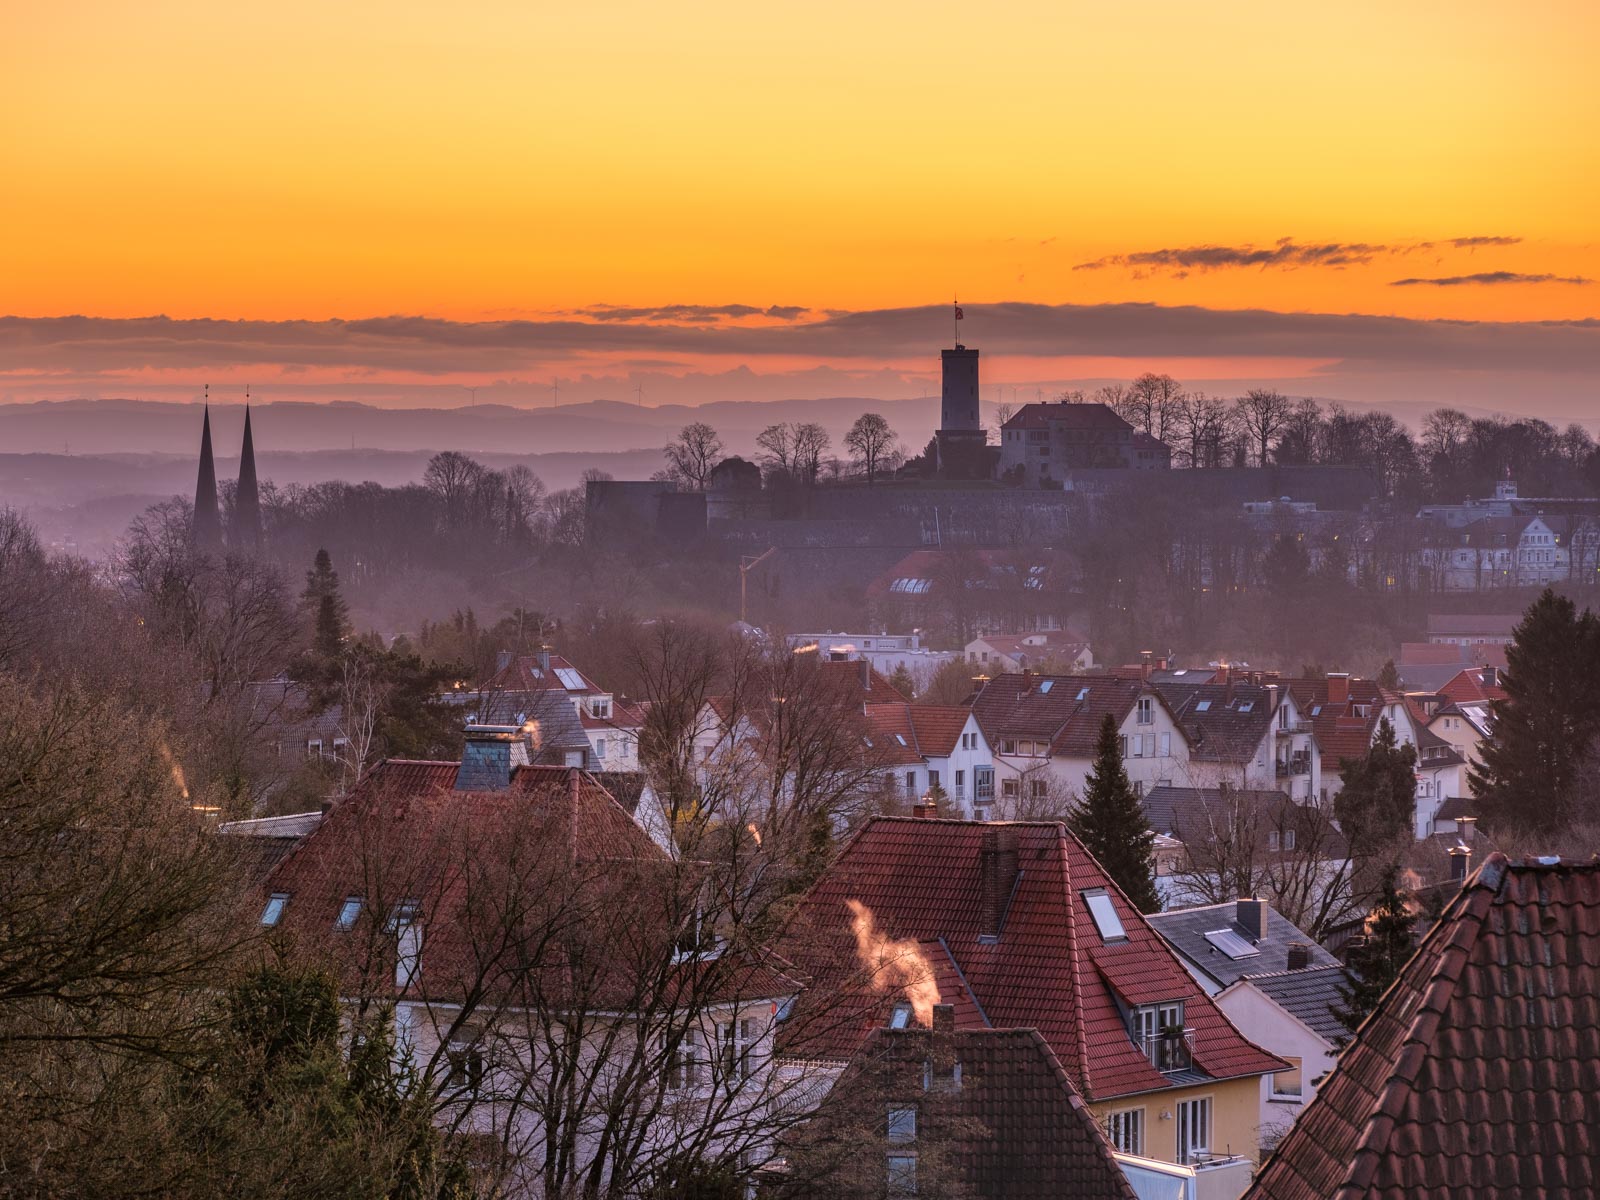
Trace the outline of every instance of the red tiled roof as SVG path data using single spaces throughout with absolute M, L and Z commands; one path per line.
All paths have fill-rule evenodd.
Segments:
M 908 748 L 912 752 L 909 761 L 921 761 L 926 758 L 944 758 L 953 753 L 970 714 L 967 708 L 958 706 L 914 705 L 907 703 L 872 703 L 866 709 L 867 721 L 873 732 L 874 744 Z
M 592 913 L 596 920 L 627 920 L 637 931 L 656 931 L 668 954 L 677 932 L 666 927 L 663 897 L 674 884 L 671 875 L 693 867 L 673 863 L 594 777 L 573 768 L 518 767 L 504 791 L 455 791 L 458 763 L 390 760 L 377 766 L 263 882 L 262 893 L 289 896 L 279 926 L 299 948 L 334 959 L 352 983 L 394 991 L 394 937 L 373 937 L 403 902 L 415 903 L 423 932 L 420 968 L 406 995 L 450 1003 L 479 982 L 492 990 L 532 970 L 550 991 L 563 985 L 570 967 L 563 954 L 545 951 L 543 961 L 528 964 L 484 897 L 506 887 L 524 890 L 523 905 L 504 919 L 539 921 L 535 896 L 546 876 L 553 897 L 564 887 L 578 890 L 562 901 L 560 932 L 551 938 L 552 926 L 536 925 L 526 934 L 529 946 L 596 936 L 575 913 Z M 588 982 L 583 995 L 630 996 L 625 953 L 616 953 Z M 746 992 L 753 996 L 791 993 L 767 967 L 730 964 L 728 977 L 743 971 L 738 986 L 779 990 Z M 365 901 L 358 930 L 342 933 L 334 925 L 347 896 Z M 652 940 L 641 936 L 628 950 L 648 949 Z
M 1350 1200 L 1403 1197 L 1407 1200 L 1524 1200 L 1529 1197 L 1590 1197 L 1600 1190 L 1600 862 L 1513 862 L 1495 853 L 1451 902 L 1258 1177 L 1246 1200 Z
M 1462 670 L 1440 689 L 1440 694 L 1457 703 L 1487 700 L 1502 700 L 1508 698 L 1505 690 L 1497 684 L 1487 686 L 1483 681 L 1484 667 L 1476 667 Z
M 1132 430 L 1132 426 L 1108 406 L 1100 403 L 1036 402 L 1023 405 L 1001 428 L 1008 430 L 1031 428 L 1047 428 L 1053 425 L 1076 429 L 1097 429 L 1111 432 Z
M 880 1020 L 885 997 L 858 968 L 848 900 L 866 905 L 881 932 L 891 939 L 940 940 L 989 1023 L 997 1027 L 1031 1027 L 1039 1030 L 1079 1090 L 1094 1100 L 1173 1086 L 1131 1040 L 1115 995 L 1185 1002 L 1186 1023 L 1195 1033 L 1194 1058 L 1197 1069 L 1221 1079 L 1280 1070 L 1279 1060 L 1247 1041 L 1227 1020 L 1150 925 L 1112 884 L 1087 851 L 1058 823 L 991 823 L 879 817 L 858 833 L 805 897 L 777 949 L 815 982 L 808 998 L 802 998 L 789 1038 L 793 1051 L 819 1057 L 849 1058 Z M 982 940 L 986 838 L 1015 837 L 1018 876 L 1001 891 L 1010 898 L 998 939 Z M 1087 889 L 1106 889 L 1126 931 L 1127 941 L 1105 944 L 1080 894 Z
M 572 694 L 591 692 L 605 693 L 606 689 L 600 688 L 575 668 L 570 661 L 559 655 L 550 654 L 548 671 L 542 667 L 538 656 L 526 655 L 517 657 L 488 679 L 479 690 L 489 692 L 510 692 L 515 693 L 551 690 Z M 582 685 L 577 688 L 569 688 L 556 672 L 571 672 L 571 678 Z
M 1119 725 L 1145 688 L 1143 681 L 1109 674 L 1060 676 L 1007 673 L 992 679 L 974 699 L 972 709 L 991 747 L 1003 738 L 1048 739 L 1052 754 L 1067 757 L 1092 757 L 1103 716 L 1109 713 Z
M 1135 1200 L 1136 1193 L 1117 1163 L 1106 1136 L 1047 1043 L 1036 1030 L 962 1030 L 943 1034 L 923 1029 L 877 1030 L 849 1065 L 818 1114 L 816 1127 L 861 1154 L 866 1138 L 876 1138 L 874 1162 L 881 1163 L 886 1149 L 884 1107 L 900 1104 L 917 1109 L 916 1145 L 933 1160 L 949 1164 L 961 1194 L 1010 1200 Z M 961 1087 L 939 1087 L 937 1077 L 960 1062 Z M 935 1086 L 925 1089 L 925 1069 L 936 1074 Z
M 1340 760 L 1344 758 L 1362 758 L 1368 753 L 1389 696 L 1375 681 L 1353 677 L 1348 679 L 1348 699 L 1339 703 L 1329 701 L 1329 681 L 1325 678 L 1291 679 L 1284 681 L 1294 697 L 1299 710 L 1311 723 L 1325 769 L 1337 773 Z M 1368 707 L 1368 715 L 1362 716 L 1354 711 L 1357 704 Z

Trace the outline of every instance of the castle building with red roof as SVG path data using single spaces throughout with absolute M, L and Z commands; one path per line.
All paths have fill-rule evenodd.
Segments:
M 780 1054 L 804 1061 L 849 1061 L 877 1028 L 928 1024 L 932 1001 L 952 1005 L 955 1030 L 1036 1029 L 1117 1150 L 1169 1162 L 1202 1163 L 1231 1156 L 1255 1157 L 1262 1077 L 1289 1068 L 1237 1030 L 1163 940 L 1063 825 L 1055 822 L 988 823 L 883 817 L 860 830 L 803 899 L 776 949 L 812 982 L 780 1036 Z M 828 1004 L 826 1021 L 811 1009 L 811 989 Z

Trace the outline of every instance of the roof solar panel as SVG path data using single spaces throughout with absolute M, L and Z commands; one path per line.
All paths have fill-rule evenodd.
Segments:
M 1231 930 L 1217 930 L 1204 933 L 1204 937 L 1209 943 L 1235 960 L 1259 955 L 1259 949 L 1247 940 Z

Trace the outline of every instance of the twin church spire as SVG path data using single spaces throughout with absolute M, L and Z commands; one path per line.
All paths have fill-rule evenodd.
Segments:
M 234 553 L 253 554 L 261 548 L 262 528 L 248 394 L 238 480 L 226 540 L 226 548 Z M 209 416 L 209 385 L 207 385 L 194 513 L 191 535 L 195 548 L 204 554 L 220 553 L 224 548 L 224 535 L 219 502 Z

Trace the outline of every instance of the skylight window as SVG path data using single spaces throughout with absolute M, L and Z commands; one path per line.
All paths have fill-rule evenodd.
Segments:
M 1237 711 L 1240 713 L 1249 713 L 1253 708 L 1253 701 L 1243 701 L 1238 706 Z
M 1090 691 L 1089 687 L 1085 686 L 1079 690 L 1076 697 L 1076 701 L 1081 702 L 1086 699 Z
M 1211 701 L 1207 699 L 1199 701 L 1196 706 L 1196 710 L 1200 712 L 1208 711 L 1211 705 Z
M 1109 895 L 1104 889 L 1082 892 L 1083 899 L 1089 910 L 1104 941 L 1126 940 L 1127 934 Z
M 910 1005 L 903 1003 L 895 1005 L 888 1024 L 891 1029 L 904 1029 L 908 1027 L 912 1011 Z
M 1039 691 L 1042 693 L 1047 693 L 1052 689 L 1054 681 L 1052 680 L 1045 680 L 1039 684 Z
M 1233 960 L 1238 960 L 1259 955 L 1259 949 L 1247 940 L 1231 930 L 1224 929 L 1206 932 L 1203 936 L 1211 945 L 1220 950 Z
M 341 907 L 335 924 L 336 930 L 347 931 L 353 928 L 360 914 L 364 902 L 360 896 L 351 896 L 346 898 Z
M 903 735 L 896 733 L 895 737 L 898 743 L 902 746 L 906 746 L 907 744 L 906 740 Z
M 260 921 L 261 925 L 265 927 L 275 927 L 280 921 L 289 897 L 287 893 L 274 893 L 269 898 L 263 910 Z

